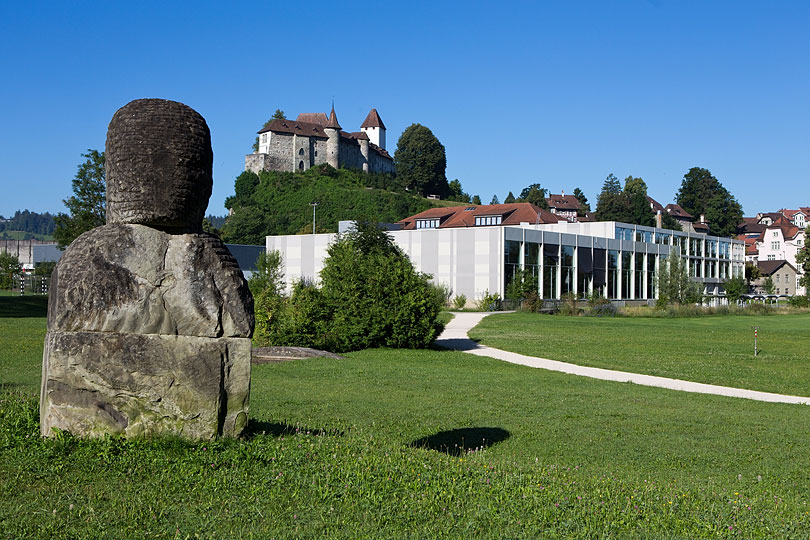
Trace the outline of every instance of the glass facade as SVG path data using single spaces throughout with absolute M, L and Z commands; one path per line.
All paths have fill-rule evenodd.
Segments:
M 631 291 L 632 277 L 633 268 L 632 264 L 633 260 L 633 252 L 624 251 L 621 255 L 621 288 L 622 294 L 621 298 L 629 299 Z
M 619 276 L 619 251 L 615 250 L 609 250 L 607 263 L 608 271 L 608 281 L 607 285 L 608 291 L 608 298 L 613 299 L 620 299 Z
M 561 291 L 561 295 L 574 292 L 574 246 L 561 246 L 560 254 L 561 256 L 561 273 L 560 277 Z
M 555 299 L 559 298 L 557 290 L 557 285 L 559 254 L 559 245 L 545 244 L 543 247 L 543 283 L 542 298 Z
M 521 242 L 515 241 L 506 241 L 504 244 L 504 286 L 505 288 L 511 283 L 514 278 L 515 274 L 520 267 L 520 256 Z

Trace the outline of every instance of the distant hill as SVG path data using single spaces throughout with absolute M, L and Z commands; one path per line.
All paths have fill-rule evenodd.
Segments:
M 52 235 L 55 228 L 54 216 L 48 212 L 42 213 L 32 212 L 27 209 L 23 211 L 16 211 L 12 217 L 8 218 L 0 217 L 0 237 L 4 236 L 8 238 L 21 239 L 35 238 L 45 240 L 52 240 Z M 26 232 L 30 235 L 26 238 Z
M 320 165 L 302 173 L 263 171 L 259 175 L 245 171 L 235 180 L 235 195 L 227 199 L 225 204 L 232 212 L 223 226 L 223 239 L 228 243 L 263 244 L 267 235 L 312 233 L 313 201 L 318 203 L 315 209 L 317 232 L 336 232 L 340 220 L 364 219 L 390 223 L 435 206 L 446 206 L 452 204 L 467 204 L 447 201 L 435 201 L 407 193 L 392 175 L 372 174 Z

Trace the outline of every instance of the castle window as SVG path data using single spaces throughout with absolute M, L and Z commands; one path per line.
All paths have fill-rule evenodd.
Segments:
M 304 155 L 304 150 L 302 147 L 300 150 L 299 148 L 298 154 L 302 156 Z
M 304 162 L 302 161 L 300 161 L 298 166 L 299 170 L 303 170 L 304 168 Z

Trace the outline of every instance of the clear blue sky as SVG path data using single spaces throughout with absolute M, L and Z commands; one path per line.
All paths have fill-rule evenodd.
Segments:
M 741 201 L 746 215 L 810 203 L 810 2 L 625 1 L 619 2 L 153 2 L 4 2 L 0 8 L 0 214 L 8 216 L 18 209 L 65 211 L 61 201 L 71 194 L 70 182 L 86 148 L 103 149 L 107 125 L 115 110 L 137 97 L 160 97 L 184 102 L 201 113 L 211 127 L 214 153 L 214 189 L 208 212 L 221 215 L 258 129 L 277 107 L 293 118 L 300 112 L 328 112 L 333 99 L 343 129 L 356 131 L 370 108 L 376 107 L 388 129 L 388 148 L 393 154 L 399 134 L 413 122 L 428 126 L 447 148 L 447 179 L 459 178 L 466 192 L 480 195 L 484 203 L 535 182 L 557 193 L 580 187 L 593 204 L 607 174 L 642 176 L 652 196 L 665 204 L 672 201 L 685 172 L 694 165 L 708 168 Z

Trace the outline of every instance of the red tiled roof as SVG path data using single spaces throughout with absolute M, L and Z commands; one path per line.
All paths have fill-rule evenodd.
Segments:
M 657 213 L 659 210 L 662 214 L 667 213 L 665 209 L 659 202 L 652 198 L 648 196 L 645 197 L 650 205 L 650 206 L 654 213 Z
M 327 125 L 324 127 L 341 130 L 342 129 L 338 121 L 334 110 L 334 106 L 333 106 L 330 113 Z
M 779 222 L 775 222 L 767 227 L 767 230 L 779 229 L 782 233 L 782 236 L 786 239 L 794 239 L 799 232 L 801 232 L 801 229 L 795 226 L 790 222 L 783 218 Z
M 550 208 L 555 208 L 561 210 L 578 210 L 580 206 L 579 200 L 574 195 L 559 195 L 551 194 L 546 199 L 547 202 Z
M 378 128 L 386 129 L 376 109 L 372 108 L 364 121 L 361 125 L 361 128 L 380 127 Z
M 329 120 L 325 113 L 300 113 L 295 120 L 298 122 L 304 122 L 317 124 L 322 126 L 326 126 Z
M 708 233 L 710 229 L 708 224 L 704 222 L 696 222 L 692 224 L 693 227 L 696 232 L 701 232 Z
M 672 203 L 665 206 L 666 211 L 675 218 L 687 219 L 691 220 L 695 218 L 694 217 L 677 204 Z
M 501 216 L 501 225 L 518 225 L 525 222 L 533 224 L 555 223 L 566 220 L 531 203 L 510 203 L 508 204 L 486 205 L 473 205 L 438 208 L 432 208 L 420 213 L 403 219 L 398 222 L 403 225 L 402 229 L 407 230 L 416 229 L 416 220 L 427 219 L 441 219 L 439 228 L 475 227 L 475 216 Z
M 276 119 L 258 132 L 260 134 L 268 131 L 314 137 L 328 138 L 323 129 L 322 125 L 313 123 L 293 121 L 285 119 Z

